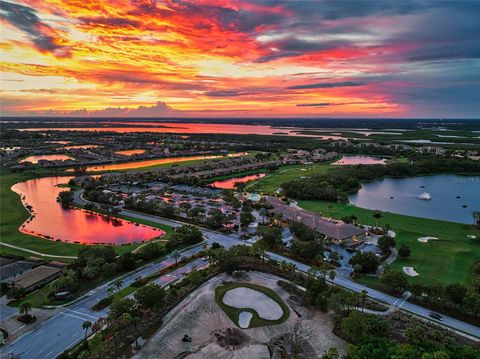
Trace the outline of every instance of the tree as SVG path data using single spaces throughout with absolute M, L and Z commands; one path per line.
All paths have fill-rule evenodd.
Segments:
M 398 253 L 401 258 L 408 258 L 411 254 L 411 250 L 408 246 L 404 245 L 403 245 L 399 248 Z
M 178 263 L 179 258 L 180 260 L 181 255 L 177 250 L 174 250 L 171 254 L 171 255 L 175 260 L 175 264 L 177 267 Z
M 379 263 L 377 258 L 373 253 L 369 252 L 358 252 L 349 260 L 349 264 L 350 264 L 355 267 L 358 263 L 361 267 L 360 273 L 372 273 L 376 271 Z
M 242 212 L 240 214 L 240 224 L 243 229 L 247 228 L 249 224 L 253 222 L 255 219 L 254 215 L 248 210 L 242 210 Z
M 399 271 L 390 269 L 387 269 L 382 275 L 380 278 L 382 284 L 383 284 L 389 288 L 396 291 L 403 292 L 408 287 L 408 283 L 406 278 L 404 274 Z
M 468 289 L 463 285 L 459 283 L 452 283 L 454 284 L 449 284 L 445 289 L 446 293 L 455 304 L 462 304 L 467 293 Z
M 378 245 L 382 252 L 385 253 L 389 253 L 391 247 L 395 247 L 395 240 L 392 238 L 388 236 L 383 236 L 378 239 Z
M 258 228 L 259 231 L 261 235 L 261 240 L 268 248 L 272 248 L 277 246 L 281 244 L 281 238 L 282 232 L 281 228 L 277 227 L 273 227 L 263 226 Z
M 62 208 L 68 208 L 72 205 L 74 200 L 74 196 L 72 192 L 70 191 L 63 191 L 58 194 L 57 201 L 58 202 L 61 204 Z
M 375 211 L 372 216 L 373 216 L 373 217 L 376 221 L 376 227 L 378 227 L 378 220 L 383 217 L 382 213 L 378 211 Z
M 84 337 L 85 341 L 87 338 L 88 330 L 92 327 L 93 323 L 91 321 L 87 320 L 82 323 L 82 329 L 86 330 L 85 331 L 85 339 Z
M 30 317 L 30 313 L 32 310 L 32 305 L 30 302 L 26 301 L 23 302 L 19 304 L 19 312 L 22 316 L 26 317 Z
M 335 270 L 330 270 L 328 273 L 329 278 L 331 282 L 332 283 L 333 283 L 336 276 L 336 274 Z
M 333 347 L 332 347 L 322 355 L 321 359 L 340 359 L 340 355 L 337 348 Z
M 266 219 L 268 215 L 268 209 L 264 207 L 261 207 L 259 211 L 259 215 L 261 216 L 262 220 L 262 224 L 264 224 Z
M 367 290 L 363 289 L 359 294 L 359 300 L 361 304 L 362 313 L 363 313 L 365 305 L 365 304 L 368 294 Z
M 474 220 L 473 224 L 478 228 L 480 228 L 480 211 L 474 211 L 472 212 L 473 222 Z
M 156 307 L 161 307 L 164 305 L 165 293 L 164 289 L 159 286 L 155 284 L 150 284 L 139 289 L 134 295 L 135 298 L 141 306 L 146 309 L 150 309 Z
M 120 279 L 116 280 L 112 283 L 112 285 L 117 291 L 121 289 L 123 285 L 123 281 Z

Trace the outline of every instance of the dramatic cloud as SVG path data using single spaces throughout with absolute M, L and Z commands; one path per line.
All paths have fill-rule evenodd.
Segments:
M 70 56 L 70 50 L 61 44 L 58 32 L 42 22 L 36 14 L 35 10 L 29 7 L 15 4 L 4 1 L 0 1 L 0 18 L 8 22 L 15 27 L 26 33 L 38 49 L 42 52 L 47 52 L 54 53 L 59 57 Z
M 290 86 L 286 88 L 289 89 L 311 89 L 326 88 L 347 87 L 357 86 L 361 86 L 365 85 L 365 83 L 359 82 L 345 81 L 347 82 L 327 83 L 317 83 L 301 85 Z
M 56 0 L 0 1 L 2 68 L 2 115 L 30 115 L 35 114 L 73 116 L 141 116 L 145 117 L 190 116 L 263 116 L 428 117 L 477 117 L 480 110 L 477 92 L 480 85 L 480 20 L 480 1 L 403 0 L 399 1 L 343 0 L 295 1 L 285 0 L 86 0 L 78 1 Z

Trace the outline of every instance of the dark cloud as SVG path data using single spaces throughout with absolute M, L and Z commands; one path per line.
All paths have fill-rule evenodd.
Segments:
M 127 26 L 136 27 L 140 26 L 140 22 L 133 20 L 124 18 L 120 18 L 116 17 L 115 18 L 101 17 L 80 17 L 79 20 L 86 24 L 91 25 L 99 25 L 111 27 L 125 27 Z
M 36 10 L 30 7 L 11 3 L 4 1 L 0 1 L 0 18 L 5 20 L 20 30 L 26 33 L 34 44 L 40 51 L 53 53 L 60 57 L 70 56 L 70 49 L 59 44 L 55 36 L 58 35 L 51 27 L 41 21 L 36 14 Z
M 204 94 L 211 97 L 233 97 L 247 95 L 251 94 L 251 92 L 248 92 L 236 90 L 220 90 L 216 91 L 209 91 Z
M 307 89 L 326 88 L 347 87 L 362 86 L 367 84 L 363 82 L 346 81 L 344 82 L 339 82 L 321 83 L 317 83 L 300 85 L 290 86 L 286 88 L 288 89 Z
M 312 103 L 298 104 L 295 106 L 300 107 L 325 107 L 330 106 L 333 104 L 331 103 L 325 102 L 323 103 Z

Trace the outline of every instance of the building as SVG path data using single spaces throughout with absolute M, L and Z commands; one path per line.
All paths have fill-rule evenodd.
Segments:
M 24 288 L 27 291 L 31 291 L 43 286 L 48 283 L 60 276 L 62 269 L 60 268 L 41 265 L 17 277 L 13 280 L 12 284 L 18 287 Z
M 289 205 L 285 203 L 280 199 L 276 197 L 266 197 L 266 202 L 273 207 L 270 212 L 282 214 L 284 220 L 291 221 L 301 222 L 318 232 L 322 234 L 329 239 L 338 244 L 344 243 L 348 241 L 358 242 L 358 241 L 362 240 L 366 233 L 365 230 L 350 224 L 347 224 L 341 221 L 334 220 L 323 217 L 318 214 L 300 209 Z

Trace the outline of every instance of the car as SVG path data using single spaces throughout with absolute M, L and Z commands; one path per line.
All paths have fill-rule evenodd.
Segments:
M 430 312 L 429 314 L 429 318 L 430 317 L 436 320 L 443 321 L 443 317 L 439 314 L 434 312 Z

